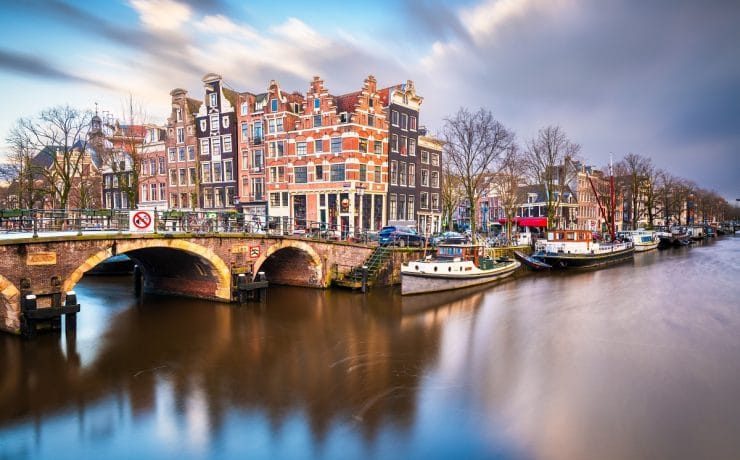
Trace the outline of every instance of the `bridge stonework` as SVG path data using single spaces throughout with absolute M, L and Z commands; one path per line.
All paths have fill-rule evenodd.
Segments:
M 21 300 L 27 293 L 45 294 L 71 291 L 85 273 L 111 256 L 125 253 L 142 267 L 145 291 L 151 293 L 170 294 L 224 301 L 232 301 L 232 281 L 236 273 L 264 271 L 270 283 L 321 288 L 329 287 L 335 272 L 332 268 L 336 265 L 348 270 L 350 266 L 361 265 L 373 249 L 362 245 L 286 237 L 228 234 L 223 235 L 159 234 L 132 235 L 128 234 L 87 234 L 77 235 L 0 240 L 0 329 L 13 333 L 20 332 Z M 46 306 L 40 296 L 39 308 Z

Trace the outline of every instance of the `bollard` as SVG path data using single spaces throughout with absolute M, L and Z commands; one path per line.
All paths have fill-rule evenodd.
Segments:
M 367 265 L 363 265 L 362 268 L 362 279 L 361 292 L 366 294 L 367 290 L 368 268 L 368 266 Z
M 23 310 L 36 310 L 37 308 L 37 299 L 36 295 L 30 294 L 29 294 L 25 296 L 24 306 Z
M 238 274 L 237 281 L 237 290 L 238 300 L 240 304 L 246 303 L 247 292 L 245 288 L 246 288 L 247 284 L 247 279 L 246 274 Z
M 26 317 L 24 314 L 21 318 L 21 333 L 23 337 L 27 338 L 31 338 L 35 335 L 36 329 L 36 325 L 34 320 Z M 37 308 L 37 300 L 36 295 L 30 294 L 25 296 L 22 307 L 23 311 L 36 310 Z
M 142 292 L 142 275 L 140 266 L 137 264 L 133 267 L 134 285 L 135 296 L 140 296 Z
M 76 329 L 76 313 L 69 313 L 65 315 L 65 331 L 72 331 Z M 65 298 L 65 306 L 70 307 L 76 306 L 77 304 L 76 291 L 67 291 Z

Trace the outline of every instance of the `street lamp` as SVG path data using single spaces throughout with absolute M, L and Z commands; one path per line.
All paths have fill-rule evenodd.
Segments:
M 361 237 L 363 233 L 363 201 L 364 191 L 368 187 L 360 183 L 356 183 L 355 186 L 356 192 L 359 197 L 359 231 Z

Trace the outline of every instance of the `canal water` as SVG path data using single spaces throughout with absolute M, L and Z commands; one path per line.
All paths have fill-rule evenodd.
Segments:
M 265 305 L 237 306 L 185 299 L 156 297 L 133 298 L 130 278 L 87 277 L 76 287 L 82 307 L 76 336 L 43 335 L 32 341 L 0 335 L 0 459 L 265 458 L 346 459 L 350 458 L 653 459 L 740 459 L 740 238 L 726 237 L 689 248 L 638 254 L 633 262 L 592 272 L 524 276 L 481 291 L 401 298 L 397 289 L 376 289 L 366 295 L 346 291 L 272 287 Z

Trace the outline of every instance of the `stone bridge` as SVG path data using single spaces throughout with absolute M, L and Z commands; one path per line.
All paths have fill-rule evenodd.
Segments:
M 236 274 L 264 271 L 270 283 L 321 288 L 329 287 L 337 265 L 341 271 L 362 264 L 372 251 L 370 247 L 351 243 L 314 240 L 304 238 L 235 234 L 124 234 L 111 232 L 31 237 L 19 237 L 0 239 L 0 328 L 10 333 L 20 333 L 21 299 L 27 294 L 40 294 L 38 307 L 43 309 L 46 296 L 63 294 L 72 289 L 87 271 L 114 255 L 126 254 L 142 267 L 145 292 L 177 295 L 225 301 L 232 301 L 232 287 Z

